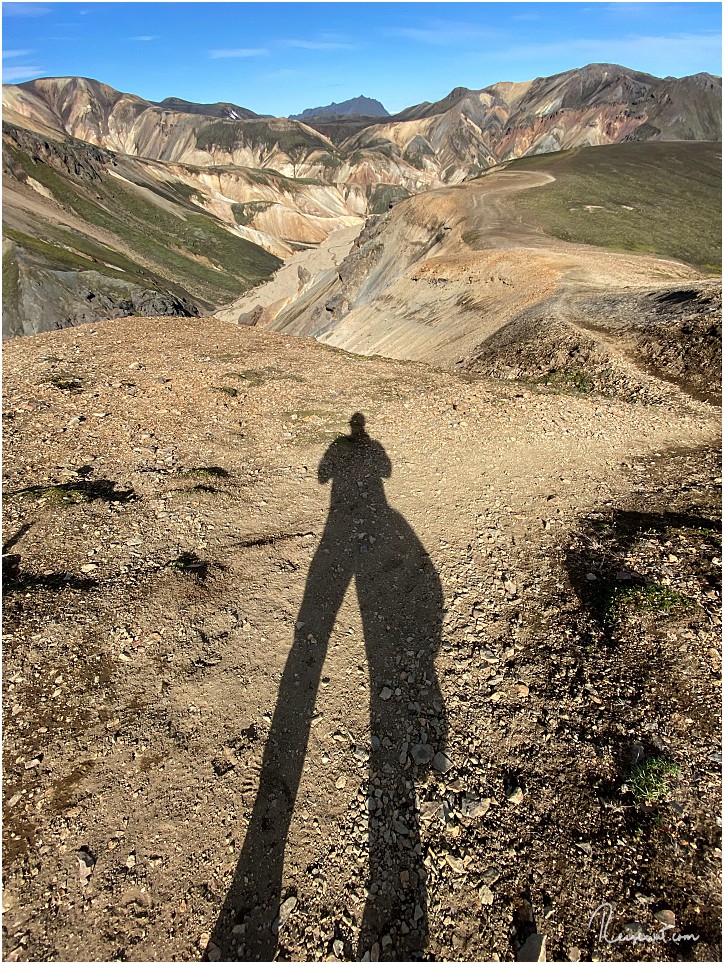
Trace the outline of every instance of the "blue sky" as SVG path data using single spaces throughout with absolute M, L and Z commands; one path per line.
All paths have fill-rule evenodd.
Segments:
M 50 2 L 44 2 L 3 3 L 3 82 L 15 83 L 41 76 L 88 76 L 155 101 L 171 95 L 199 102 L 231 101 L 258 112 L 282 116 L 362 94 L 380 99 L 391 113 L 420 102 L 437 100 L 457 86 L 479 89 L 500 80 L 523 80 L 549 75 L 592 62 L 613 62 L 661 76 L 679 76 L 704 71 L 721 75 L 721 3 L 575 2 L 364 3 Z

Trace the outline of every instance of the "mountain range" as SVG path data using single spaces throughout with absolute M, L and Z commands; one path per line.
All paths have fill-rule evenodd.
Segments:
M 416 105 L 390 117 L 323 114 L 303 120 L 265 117 L 232 103 L 197 104 L 169 97 L 158 104 L 83 77 L 45 78 L 3 88 L 4 227 L 3 270 L 6 287 L 3 318 L 5 334 L 22 334 L 135 311 L 147 304 L 149 313 L 209 311 L 234 299 L 274 271 L 293 249 L 317 244 L 339 227 L 362 224 L 362 217 L 383 213 L 399 199 L 445 185 L 456 185 L 500 163 L 524 156 L 628 141 L 721 140 L 721 79 L 707 74 L 661 79 L 612 64 L 594 64 L 546 78 L 517 83 L 502 82 L 480 90 L 457 88 L 440 101 Z

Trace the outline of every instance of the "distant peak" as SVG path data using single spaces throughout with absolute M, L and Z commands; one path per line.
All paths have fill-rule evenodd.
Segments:
M 333 102 L 328 105 L 306 109 L 301 114 L 290 115 L 291 119 L 299 119 L 303 120 L 318 116 L 352 116 L 375 117 L 389 117 L 390 115 L 380 101 L 363 95 L 339 103 Z

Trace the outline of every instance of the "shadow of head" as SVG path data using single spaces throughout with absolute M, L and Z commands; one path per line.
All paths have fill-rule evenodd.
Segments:
M 365 426 L 366 422 L 365 416 L 361 412 L 356 412 L 351 417 L 349 422 L 351 431 L 351 437 L 354 439 L 360 439 L 368 437 Z

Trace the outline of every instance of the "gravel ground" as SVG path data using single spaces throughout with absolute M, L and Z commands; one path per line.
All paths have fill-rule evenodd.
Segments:
M 654 404 L 436 371 L 421 365 L 352 356 L 314 343 L 203 319 L 127 319 L 10 342 L 4 349 L 4 955 L 6 960 L 415 960 L 720 960 L 720 594 L 718 410 L 667 386 Z

